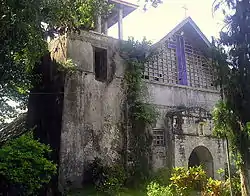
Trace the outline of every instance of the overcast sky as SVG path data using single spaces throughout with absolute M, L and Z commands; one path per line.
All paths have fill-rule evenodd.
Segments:
M 180 22 L 185 18 L 185 9 L 181 8 L 186 5 L 187 9 L 187 16 L 190 16 L 199 27 L 209 40 L 211 40 L 211 36 L 218 36 L 218 32 L 219 32 L 223 25 L 223 16 L 220 12 L 216 12 L 214 16 L 212 16 L 212 6 L 213 0 L 163 0 L 164 2 L 156 8 L 149 8 L 149 10 L 145 12 L 140 8 L 139 8 L 124 19 L 123 23 L 124 29 L 124 39 L 127 39 L 128 36 L 132 36 L 139 40 L 140 40 L 145 36 L 149 40 L 156 42 L 162 38 Z M 118 34 L 117 25 L 110 28 L 108 33 L 109 35 L 117 38 Z M 135 2 L 132 0 L 128 0 L 126 1 Z

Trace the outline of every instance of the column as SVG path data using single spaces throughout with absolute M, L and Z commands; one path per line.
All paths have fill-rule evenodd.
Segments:
M 101 16 L 99 15 L 97 15 L 95 26 L 95 31 L 99 33 L 101 33 Z
M 119 39 L 123 39 L 123 23 L 122 25 L 123 19 L 123 12 L 122 5 L 120 5 L 118 9 L 118 37 Z
M 104 24 L 103 25 L 103 32 L 106 36 L 108 33 L 108 16 L 106 13 L 105 17 L 103 17 Z M 108 0 L 106 0 L 105 1 L 108 5 Z
M 104 30 L 103 28 L 104 32 L 103 32 L 106 36 L 108 33 L 108 22 L 106 18 L 105 18 L 104 22 L 103 26 L 104 24 Z

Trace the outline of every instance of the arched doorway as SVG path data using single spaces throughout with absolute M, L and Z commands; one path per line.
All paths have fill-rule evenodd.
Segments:
M 197 146 L 199 147 L 194 148 L 189 158 L 188 165 L 190 167 L 202 165 L 208 176 L 209 177 L 214 177 L 213 159 L 213 158 L 210 152 L 206 147 L 202 146 Z

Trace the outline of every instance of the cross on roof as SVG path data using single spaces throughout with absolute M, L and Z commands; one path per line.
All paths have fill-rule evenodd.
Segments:
M 187 11 L 188 9 L 186 5 L 185 5 L 182 7 L 185 11 L 185 19 L 187 16 Z

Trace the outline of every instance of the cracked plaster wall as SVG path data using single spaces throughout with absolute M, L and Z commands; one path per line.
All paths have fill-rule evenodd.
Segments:
M 117 40 L 104 36 L 92 33 L 81 32 L 81 34 L 67 35 L 63 44 L 64 48 L 56 52 L 63 55 L 57 55 L 59 59 L 63 59 L 64 52 L 66 55 L 65 59 L 71 59 L 76 66 L 76 71 L 67 74 L 65 79 L 63 112 L 61 136 L 60 162 L 59 177 L 61 186 L 67 186 L 80 187 L 84 178 L 84 171 L 88 163 L 94 160 L 95 157 L 101 158 L 105 164 L 112 164 L 120 158 L 119 152 L 122 146 L 121 141 L 121 134 L 119 130 L 119 124 L 122 118 L 122 104 L 124 96 L 122 89 L 122 78 L 124 71 L 124 63 L 118 54 L 119 48 L 119 44 Z M 97 81 L 95 78 L 94 67 L 94 52 L 93 47 L 97 47 L 107 49 L 107 80 L 104 82 Z

